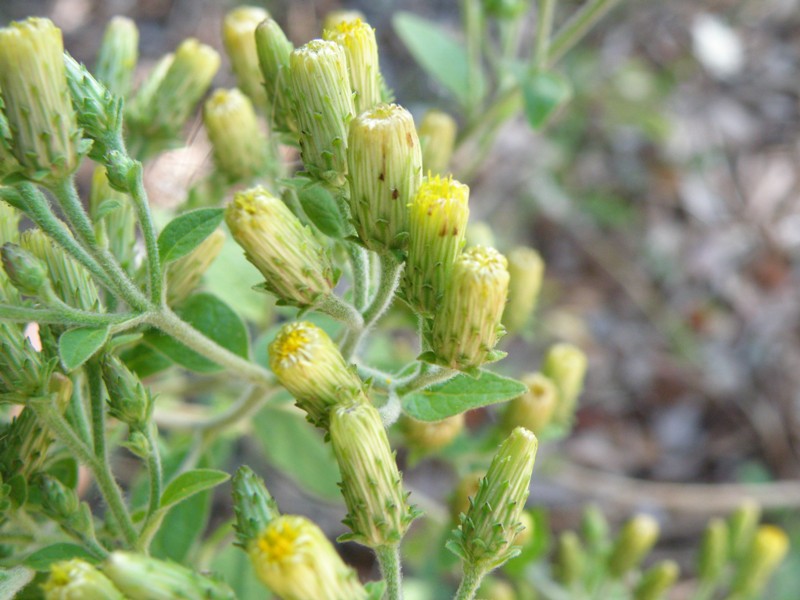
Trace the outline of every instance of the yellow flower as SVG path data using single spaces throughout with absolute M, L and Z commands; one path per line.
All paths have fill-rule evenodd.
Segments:
M 374 29 L 370 25 L 359 18 L 341 20 L 333 27 L 324 31 L 323 38 L 337 43 L 344 49 L 347 59 L 350 82 L 354 95 L 354 104 L 357 115 L 372 108 L 381 101 L 381 92 L 378 50 Z

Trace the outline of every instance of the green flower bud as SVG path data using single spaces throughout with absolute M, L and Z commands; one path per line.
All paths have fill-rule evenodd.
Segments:
M 529 492 L 530 481 L 538 444 L 534 434 L 523 428 L 516 428 L 500 446 L 466 514 L 462 516 L 461 524 L 455 532 L 455 539 L 448 543 L 448 548 L 461 557 L 465 564 L 465 570 L 485 572 L 499 566 L 519 553 L 519 547 L 513 544 L 522 526 L 520 520 Z
M 609 572 L 613 577 L 620 578 L 633 568 L 637 567 L 656 543 L 659 533 L 659 526 L 656 520 L 651 516 L 642 514 L 634 517 L 625 524 L 615 541 L 608 560 L 608 566 Z
M 45 600 L 126 600 L 123 595 L 103 573 L 89 563 L 79 559 L 73 559 L 51 565 L 49 578 L 42 584 Z
M 361 11 L 355 10 L 335 10 L 326 14 L 323 23 L 322 31 L 332 30 L 341 24 L 358 20 L 365 21 L 365 16 Z
M 273 592 L 285 600 L 367 600 L 367 593 L 360 584 L 354 571 L 344 563 L 319 527 L 305 517 L 285 515 L 272 520 L 249 547 L 248 552 L 255 571 L 260 580 Z
M 774 572 L 781 564 L 789 550 L 789 538 L 783 530 L 775 526 L 769 525 L 763 525 L 758 527 L 754 535 L 750 546 L 740 562 L 732 585 L 733 597 L 752 598 L 760 595 Z
M 236 519 L 235 527 L 238 544 L 246 550 L 252 542 L 256 541 L 259 534 L 266 529 L 270 522 L 279 517 L 280 513 L 276 503 L 265 487 L 263 480 L 259 477 L 247 466 L 242 466 L 237 471 L 232 481 L 234 508 Z
M 301 306 L 313 305 L 322 295 L 330 294 L 334 284 L 333 268 L 326 251 L 313 235 L 310 229 L 302 224 L 282 201 L 268 192 L 265 188 L 257 187 L 236 194 L 226 210 L 226 221 L 235 240 L 245 251 L 246 258 L 265 276 L 265 287 L 283 301 Z
M 126 272 L 131 273 L 134 269 L 136 233 L 136 220 L 135 209 L 132 201 L 128 195 L 111 187 L 105 168 L 98 166 L 93 173 L 92 184 L 89 201 L 89 210 L 91 218 L 95 225 L 95 231 L 97 239 L 110 250 Z
M 560 535 L 557 546 L 553 566 L 555 579 L 567 588 L 574 586 L 580 581 L 583 575 L 585 566 L 586 558 L 584 550 L 578 537 L 573 531 L 566 531 Z
M 189 296 L 198 286 L 202 277 L 221 251 L 225 241 L 225 234 L 220 230 L 216 230 L 190 253 L 170 264 L 167 269 L 167 305 L 174 306 L 179 304 Z
M 134 21 L 128 18 L 120 16 L 114 16 L 109 22 L 105 30 L 102 42 L 98 52 L 94 73 L 98 80 L 104 84 L 113 95 L 124 98 L 129 94 L 138 59 L 139 32 Z
M 535 250 L 525 247 L 516 247 L 508 255 L 509 282 L 508 301 L 502 319 L 503 325 L 510 331 L 514 332 L 522 330 L 530 318 L 536 306 L 543 279 L 544 269 L 544 263 L 540 256 Z
M 343 49 L 333 41 L 313 40 L 292 52 L 290 56 L 290 82 L 294 104 L 294 114 L 297 122 L 300 138 L 301 155 L 306 169 L 311 175 L 337 188 L 344 186 L 347 171 L 346 152 L 348 126 L 355 113 L 352 90 L 349 82 L 346 57 Z
M 436 176 L 424 178 L 409 208 L 409 238 L 407 264 L 405 272 L 405 296 L 409 304 L 420 314 L 428 316 L 433 314 L 449 281 L 454 262 L 464 243 L 465 230 L 469 214 L 468 203 L 469 187 L 452 179 Z
M 260 69 L 255 39 L 256 27 L 271 15 L 262 8 L 251 6 L 240 6 L 228 12 L 224 18 L 222 31 L 224 44 L 237 80 L 237 85 L 252 101 L 259 109 L 265 109 L 267 105 L 267 98 Z
M 542 367 L 542 373 L 554 382 L 558 390 L 559 396 L 559 403 L 553 419 L 555 423 L 566 426 L 571 423 L 574 413 L 578 397 L 582 390 L 587 367 L 587 359 L 582 350 L 570 344 L 560 343 L 551 347 L 546 354 Z
M 11 282 L 21 293 L 32 296 L 41 295 L 49 284 L 46 267 L 40 260 L 16 244 L 6 242 L 0 250 L 3 267 L 7 276 Z
M 729 557 L 729 536 L 728 527 L 723 519 L 712 519 L 706 528 L 701 545 L 697 563 L 698 578 L 705 582 L 716 582 L 721 575 Z
M 160 560 L 143 555 L 115 550 L 103 564 L 103 571 L 119 590 L 130 600 L 174 600 L 180 598 L 187 600 L 235 600 L 235 595 L 226 584 L 204 576 L 176 563 Z
M 465 239 L 466 247 L 480 246 L 489 247 L 494 247 L 496 246 L 494 233 L 488 223 L 480 221 L 469 222 L 467 226 Z
M 212 145 L 215 166 L 232 182 L 248 181 L 265 172 L 268 164 L 268 143 L 266 135 L 261 131 L 253 106 L 249 98 L 237 89 L 226 90 L 220 89 L 214 92 L 204 105 L 203 118 L 205 127 Z
M 80 502 L 75 491 L 65 486 L 57 479 L 45 474 L 38 477 L 38 486 L 41 496 L 41 505 L 44 513 L 59 524 L 63 529 L 75 536 L 84 539 L 91 539 L 94 535 L 94 528 L 92 516 L 88 504 Z
M 108 394 L 108 405 L 111 416 L 136 429 L 142 429 L 149 419 L 152 408 L 152 401 L 148 392 L 144 387 L 138 377 L 125 366 L 120 359 L 112 355 L 107 355 L 102 364 L 102 374 Z
M 353 532 L 340 538 L 354 541 L 373 548 L 398 545 L 417 513 L 407 502 L 407 494 L 403 491 L 401 477 L 379 413 L 369 402 L 358 401 L 339 404 L 331 410 L 329 431 L 331 442 L 342 476 L 341 488 L 349 512 L 344 522 Z
M 449 445 L 463 429 L 465 420 L 462 413 L 436 422 L 426 422 L 407 417 L 402 418 L 400 425 L 405 437 L 406 442 L 411 449 L 424 453 L 433 452 Z
M 3 342 L 3 351 L 0 355 L 0 394 L 18 394 L 22 402 L 26 397 L 36 395 L 41 389 L 46 371 L 42 355 L 34 349 L 25 334 L 22 326 L 3 320 L 0 324 L 0 338 Z
M 500 321 L 505 304 L 509 280 L 506 258 L 493 249 L 478 246 L 466 250 L 456 259 L 448 287 L 434 317 L 431 344 L 438 363 L 454 369 L 466 369 L 477 367 L 494 358 L 492 352 L 497 341 L 502 332 Z
M 346 55 L 351 87 L 354 93 L 354 103 L 357 115 L 372 108 L 381 101 L 381 91 L 378 49 L 374 29 L 367 23 L 360 19 L 338 21 L 335 27 L 324 31 L 323 38 L 335 42 L 344 49 Z
M 761 517 L 761 509 L 760 505 L 751 499 L 747 499 L 742 504 L 731 516 L 729 520 L 729 532 L 730 556 L 735 559 L 739 559 L 747 553 L 752 544 L 753 539 Z
M 49 19 L 30 18 L 21 22 L 13 22 L 7 27 L 0 29 L 0 85 L 5 103 L 5 112 L 13 141 L 13 151 L 26 176 L 33 179 L 55 181 L 67 177 L 77 168 L 79 160 L 78 143 L 80 134 L 68 92 L 63 59 L 63 44 L 61 32 Z
M 279 131 L 290 132 L 296 131 L 296 124 L 292 111 L 291 93 L 289 79 L 289 64 L 290 56 L 294 48 L 277 22 L 268 18 L 256 27 L 255 38 L 260 68 L 263 76 L 265 92 L 270 104 L 269 114 L 273 128 Z
M 460 523 L 462 516 L 466 514 L 470 507 L 472 498 L 476 496 L 480 487 L 481 481 L 485 476 L 485 472 L 473 472 L 463 477 L 459 482 L 450 500 L 450 509 L 453 522 L 457 524 Z
M 677 580 L 680 571 L 678 565 L 674 561 L 666 560 L 655 565 L 644 573 L 636 587 L 634 593 L 634 600 L 663 600 L 665 595 Z
M 558 403 L 558 392 L 553 382 L 539 372 L 522 376 L 521 381 L 527 386 L 527 390 L 524 394 L 513 399 L 507 404 L 503 417 L 503 426 L 509 430 L 517 426 L 522 426 L 538 435 L 549 425 Z
M 311 422 L 323 428 L 327 427 L 329 410 L 344 398 L 356 397 L 362 394 L 362 383 L 355 372 L 347 365 L 338 348 L 323 330 L 309 322 L 294 322 L 283 326 L 269 348 L 269 359 L 271 369 L 281 383 L 295 398 L 299 407 L 306 411 Z
M 434 109 L 427 112 L 424 116 L 419 128 L 419 135 L 422 146 L 422 158 L 424 171 L 436 174 L 446 174 L 454 150 L 457 128 L 456 121 L 447 113 Z
M 408 205 L 415 195 L 421 182 L 421 161 L 420 146 L 411 114 L 401 106 L 382 104 L 361 114 L 351 122 L 347 150 L 350 187 L 350 205 L 357 232 L 367 247 L 379 252 L 404 248 L 407 242 L 408 230 Z
M 581 532 L 586 541 L 590 551 L 595 554 L 603 552 L 609 542 L 609 525 L 602 511 L 593 503 L 586 507 L 582 516 L 581 525 Z

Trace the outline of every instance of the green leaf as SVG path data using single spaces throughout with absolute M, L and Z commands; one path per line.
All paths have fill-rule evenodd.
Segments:
M 248 333 L 244 324 L 237 314 L 224 302 L 212 294 L 200 293 L 192 296 L 184 302 L 176 312 L 181 318 L 210 339 L 239 356 L 247 358 L 249 353 Z M 145 345 L 173 361 L 190 370 L 207 373 L 221 370 L 220 366 L 189 348 L 177 340 L 159 331 L 152 330 L 146 333 L 143 341 Z
M 338 208 L 336 201 L 330 192 L 318 184 L 313 184 L 298 189 L 298 197 L 304 212 L 309 219 L 323 234 L 333 238 L 343 238 L 348 232 L 346 224 Z
M 0 569 L 0 598 L 14 598 L 18 592 L 28 584 L 33 578 L 35 574 L 35 570 L 22 566 L 17 566 L 10 569 Z
M 432 422 L 441 420 L 469 410 L 512 399 L 526 392 L 526 387 L 522 382 L 501 376 L 489 371 L 481 371 L 479 378 L 473 378 L 463 373 L 447 381 L 407 395 L 402 400 L 404 411 L 409 415 L 419 420 Z
M 97 561 L 97 558 L 83 547 L 72 543 L 56 543 L 36 551 L 31 554 L 22 562 L 25 566 L 38 571 L 48 571 L 52 563 L 75 558 L 83 559 L 93 563 Z
M 109 337 L 109 326 L 99 328 L 79 328 L 68 330 L 60 336 L 58 344 L 61 362 L 67 371 L 71 371 L 79 367 L 101 349 Z
M 228 480 L 230 476 L 225 472 L 212 469 L 196 469 L 179 474 L 166 488 L 161 496 L 160 508 L 163 509 L 170 507 L 200 492 L 213 488 Z
M 555 72 L 548 72 L 536 71 L 532 73 L 523 75 L 520 82 L 523 96 L 525 112 L 531 126 L 535 129 L 541 129 L 557 109 L 572 98 L 572 87 L 567 79 Z
M 168 368 L 174 364 L 173 361 L 163 354 L 148 346 L 143 343 L 121 353 L 120 357 L 130 369 L 134 371 L 139 378 L 144 378 L 160 372 Z
M 453 94 L 460 104 L 467 105 L 470 99 L 468 58 L 465 48 L 447 31 L 430 21 L 409 13 L 401 12 L 393 17 L 393 26 L 395 31 L 419 65 L 432 77 L 440 83 Z
M 202 208 L 182 214 L 167 224 L 158 239 L 159 256 L 163 264 L 176 260 L 192 251 L 216 229 L 222 221 L 224 213 L 223 208 Z

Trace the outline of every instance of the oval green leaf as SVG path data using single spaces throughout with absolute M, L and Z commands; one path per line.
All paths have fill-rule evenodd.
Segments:
M 572 89 L 569 81 L 558 73 L 550 72 L 535 71 L 522 77 L 520 83 L 523 95 L 525 112 L 529 122 L 534 129 L 541 129 L 558 108 L 571 99 L 572 95 Z
M 304 212 L 308 218 L 324 235 L 335 238 L 343 238 L 347 233 L 346 223 L 337 206 L 336 201 L 331 193 L 318 184 L 312 184 L 298 190 L 298 197 Z
M 100 350 L 106 342 L 109 336 L 109 326 L 99 328 L 79 328 L 68 330 L 60 336 L 58 344 L 60 358 L 63 365 L 67 371 L 71 371 L 79 367 Z
M 160 505 L 160 509 L 166 509 L 198 493 L 212 488 L 228 480 L 230 476 L 225 472 L 212 469 L 196 469 L 182 473 L 178 476 L 167 486 L 162 495 Z
M 224 213 L 223 208 L 202 208 L 182 214 L 167 224 L 158 239 L 159 256 L 163 264 L 179 259 L 193 250 L 217 228 L 222 221 Z

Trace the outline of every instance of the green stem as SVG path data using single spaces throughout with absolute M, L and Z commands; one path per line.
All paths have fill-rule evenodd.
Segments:
M 535 69 L 542 69 L 546 66 L 550 45 L 550 39 L 552 30 L 553 18 L 556 2 L 556 0 L 539 0 L 538 5 L 537 24 L 536 41 L 533 61 Z
M 116 332 L 135 326 L 147 319 L 149 315 L 123 314 L 103 314 L 80 310 L 69 307 L 53 308 L 34 308 L 3 304 L 0 304 L 0 318 L 15 322 L 36 322 L 40 324 L 49 324 L 83 326 L 111 325 Z
M 105 442 L 105 417 L 104 384 L 102 378 L 100 366 L 96 360 L 90 360 L 86 367 L 86 372 L 88 381 L 92 429 L 92 436 L 94 453 L 98 460 L 106 462 L 107 458 Z
M 551 65 L 555 63 L 581 39 L 619 0 L 592 0 L 587 3 L 557 32 L 550 45 L 547 55 L 547 64 Z
M 195 425 L 195 429 L 203 431 L 206 436 L 213 435 L 246 418 L 251 415 L 255 414 L 269 397 L 263 387 L 252 387 L 234 404 L 230 406 L 228 410 L 212 417 L 204 422 Z
M 402 385 L 396 390 L 399 396 L 403 396 L 414 391 L 420 390 L 435 384 L 449 380 L 458 374 L 458 371 L 444 367 L 440 367 L 432 365 L 425 365 L 413 379 Z
M 164 300 L 163 279 L 156 234 L 148 199 L 143 182 L 143 170 L 142 163 L 137 161 L 133 168 L 134 172 L 129 177 L 131 196 L 134 202 L 145 245 L 150 283 L 150 301 L 157 306 L 163 306 Z
M 463 577 L 454 600 L 473 600 L 480 586 L 482 580 L 485 574 L 484 572 L 475 568 L 465 565 Z
M 368 265 L 367 251 L 357 244 L 350 242 L 345 242 L 346 248 L 352 268 L 353 286 L 353 303 L 357 309 L 362 310 L 366 304 L 368 299 L 370 275 Z
M 467 47 L 468 70 L 467 75 L 467 102 L 465 108 L 465 112 L 468 120 L 473 120 L 483 100 L 483 71 L 481 59 L 481 51 L 484 46 L 483 40 L 484 36 L 485 23 L 482 6 L 479 0 L 463 0 L 462 9 Z
M 364 326 L 364 319 L 361 314 L 355 307 L 331 293 L 323 296 L 315 306 L 315 310 L 326 314 L 345 324 L 350 330 L 361 330 Z
M 388 600 L 402 600 L 403 596 L 401 584 L 402 578 L 401 563 L 399 549 L 399 544 L 377 547 L 375 550 L 382 576 L 387 586 L 387 596 Z
M 162 493 L 163 479 L 163 472 L 158 444 L 158 438 L 157 429 L 155 424 L 152 420 L 145 426 L 144 431 L 148 444 L 147 466 L 149 475 L 149 499 L 147 511 L 142 529 L 142 533 L 148 530 L 148 526 L 152 517 L 158 512 Z M 147 551 L 147 546 L 141 548 L 142 536 L 140 533 L 140 550 Z M 149 547 L 149 538 L 147 541 Z

